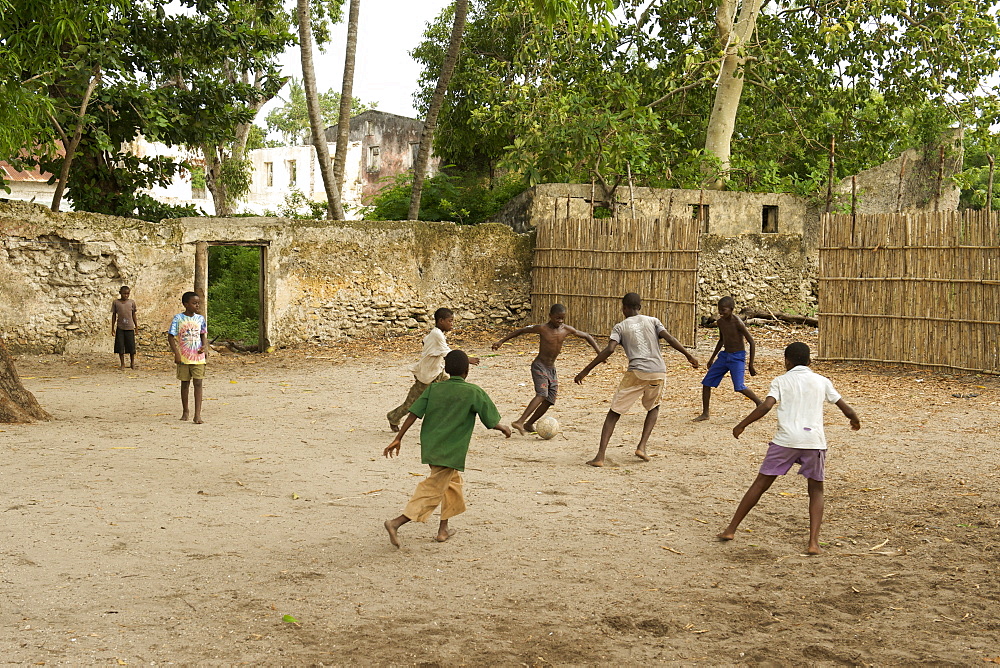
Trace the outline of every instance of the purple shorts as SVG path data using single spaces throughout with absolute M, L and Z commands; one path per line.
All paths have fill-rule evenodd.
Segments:
M 794 463 L 799 463 L 800 467 L 798 473 L 809 479 L 820 481 L 824 479 L 826 449 L 804 449 L 784 447 L 771 442 L 759 472 L 763 475 L 784 475 L 788 473 Z
M 717 388 L 728 371 L 731 377 L 735 391 L 739 392 L 746 389 L 745 380 L 745 370 L 746 350 L 729 353 L 721 350 L 715 361 L 708 370 L 702 382 L 703 386 Z

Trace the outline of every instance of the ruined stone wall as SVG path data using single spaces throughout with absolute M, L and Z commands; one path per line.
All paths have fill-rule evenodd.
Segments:
M 267 247 L 267 288 L 264 296 L 270 344 L 278 345 L 400 333 L 412 328 L 428 328 L 433 310 L 442 305 L 455 309 L 460 320 L 493 324 L 517 324 L 530 313 L 530 275 L 533 247 L 532 238 L 498 225 L 463 227 L 450 223 L 297 221 L 267 218 L 187 218 L 154 223 L 83 213 L 53 214 L 40 205 L 0 204 L 0 334 L 15 352 L 111 351 L 110 306 L 121 285 L 129 285 L 139 308 L 139 347 L 166 349 L 165 332 L 173 315 L 181 310 L 179 295 L 193 288 L 198 243 L 245 243 Z
M 738 311 L 744 309 L 802 314 L 815 314 L 817 305 L 817 258 L 805 252 L 800 234 L 745 234 L 732 237 L 707 234 L 701 237 L 701 253 L 699 258 L 698 315 L 702 318 L 717 315 L 717 300 L 728 295 L 735 299 Z

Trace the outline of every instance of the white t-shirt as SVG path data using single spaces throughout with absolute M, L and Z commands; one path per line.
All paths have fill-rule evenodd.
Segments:
M 778 428 L 772 442 L 779 446 L 802 449 L 827 449 L 823 421 L 824 400 L 834 404 L 841 399 L 841 395 L 836 391 L 829 379 L 813 372 L 809 367 L 800 365 L 793 368 L 772 381 L 767 396 L 772 397 L 778 402 L 777 408 Z
M 430 384 L 439 376 L 444 369 L 444 358 L 451 350 L 446 341 L 444 332 L 435 326 L 424 338 L 422 351 L 420 359 L 410 368 L 417 380 L 422 383 Z
M 658 333 L 666 330 L 662 323 L 656 318 L 640 314 L 629 317 L 615 325 L 609 337 L 622 346 L 629 360 L 628 371 L 654 373 L 665 373 L 666 369 L 659 343 Z

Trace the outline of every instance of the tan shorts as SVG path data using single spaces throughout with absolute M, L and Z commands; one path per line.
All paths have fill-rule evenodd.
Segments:
M 194 379 L 200 380 L 205 378 L 206 368 L 207 364 L 176 364 L 176 376 L 178 380 L 187 381 Z
M 620 414 L 626 413 L 640 396 L 643 407 L 648 411 L 659 406 L 666 374 L 626 371 L 612 400 L 610 409 L 614 412 Z

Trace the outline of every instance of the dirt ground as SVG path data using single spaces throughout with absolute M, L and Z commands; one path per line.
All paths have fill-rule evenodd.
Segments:
M 357 344 L 280 350 L 270 355 L 217 355 L 210 361 L 203 426 L 179 422 L 178 387 L 168 355 L 140 356 L 141 370 L 120 372 L 112 355 L 82 358 L 21 356 L 18 371 L 55 420 L 28 426 L 0 425 L 0 629 L 0 662 L 18 664 L 518 665 L 682 664 L 981 664 L 1000 660 L 1000 588 L 997 423 L 1000 382 L 994 377 L 815 363 L 857 410 L 864 424 L 856 433 L 832 405 L 827 412 L 829 455 L 823 556 L 806 557 L 807 512 L 804 480 L 792 474 L 778 480 L 730 544 L 713 540 L 753 478 L 774 428 L 773 412 L 735 441 L 729 431 L 753 406 L 723 381 L 708 423 L 689 422 L 700 412 L 700 371 L 668 349 L 668 387 L 646 464 L 631 455 L 642 421 L 641 408 L 622 418 L 609 449 L 611 468 L 587 467 L 625 357 L 618 353 L 579 387 L 571 379 L 593 354 L 582 341 L 570 340 L 559 363 L 563 389 L 554 411 L 563 433 L 549 441 L 476 429 L 465 477 L 469 510 L 451 522 L 458 532 L 447 544 L 432 541 L 437 521 L 401 528 L 402 549 L 391 548 L 381 522 L 399 514 L 424 468 L 415 431 L 404 441 L 401 459 L 385 460 L 380 454 L 391 438 L 383 415 L 404 396 L 419 347 L 419 336 Z M 469 377 L 489 392 L 509 423 L 532 396 L 528 370 L 535 342 L 526 336 L 492 356 L 488 344 L 498 333 L 457 331 L 452 342 L 484 359 Z M 763 396 L 780 367 L 781 347 L 792 340 L 817 341 L 813 329 L 752 328 L 759 342 L 758 371 L 750 386 Z M 715 341 L 706 337 L 695 353 L 704 365 Z

